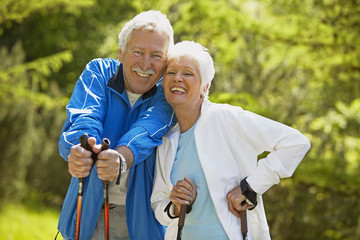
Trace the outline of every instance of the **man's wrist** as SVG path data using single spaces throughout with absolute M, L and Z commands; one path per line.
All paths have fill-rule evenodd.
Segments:
M 127 170 L 127 164 L 126 160 L 122 154 L 118 152 L 119 159 L 120 163 L 119 172 L 116 183 L 118 186 L 120 183 L 121 174 L 126 172 Z
M 120 163 L 119 173 L 125 173 L 127 169 L 127 164 L 126 160 L 122 154 L 120 153 L 118 153 L 119 157 Z

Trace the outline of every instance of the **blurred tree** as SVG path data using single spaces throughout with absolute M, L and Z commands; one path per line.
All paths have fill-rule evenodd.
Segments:
M 360 239 L 359 189 L 360 151 L 359 113 L 360 99 L 360 41 L 358 27 L 360 23 L 360 0 L 308 0 L 304 1 L 288 0 L 249 0 L 245 1 L 229 0 L 125 0 L 121 1 L 99 0 L 81 0 L 77 1 L 59 0 L 5 0 L 0 3 L 0 118 L 0 142 L 5 149 L 0 160 L 0 169 L 7 169 L 0 176 L 0 199 L 18 197 L 28 193 L 29 187 L 36 188 L 46 196 L 53 194 L 63 195 L 69 178 L 64 161 L 58 155 L 57 142 L 65 115 L 64 108 L 72 91 L 76 80 L 87 62 L 96 57 L 117 57 L 117 35 L 126 21 L 141 11 L 155 9 L 167 14 L 174 28 L 176 41 L 193 40 L 201 43 L 208 48 L 214 59 L 217 72 L 211 88 L 210 97 L 213 101 L 234 104 L 297 128 L 311 140 L 312 148 L 291 179 L 284 181 L 264 195 L 268 218 L 273 239 Z
M 360 41 L 358 27 L 360 23 L 360 14 L 359 1 L 310 1 L 276 0 L 252 1 L 213 1 L 195 0 L 193 1 L 178 1 L 171 7 L 169 15 L 172 19 L 177 40 L 195 40 L 207 46 L 214 58 L 217 70 L 216 76 L 211 89 L 211 100 L 218 102 L 225 102 L 237 105 L 297 128 L 308 136 L 312 144 L 312 148 L 293 178 L 291 184 L 280 185 L 283 192 L 289 195 L 276 196 L 270 191 L 268 195 L 274 197 L 273 204 L 279 204 L 279 208 L 269 207 L 269 221 L 272 225 L 282 227 L 276 229 L 273 235 L 276 239 L 316 239 L 320 236 L 324 239 L 358 239 L 359 235 L 358 211 L 350 211 L 348 206 L 358 206 L 360 202 L 358 196 L 360 163 L 358 101 L 360 93 L 359 85 L 360 63 Z M 340 213 L 348 213 L 346 220 L 341 223 L 330 220 L 332 215 L 341 220 L 345 220 Z M 279 218 L 276 210 L 285 209 L 289 217 Z M 305 198 L 296 188 L 309 192 L 310 198 Z M 328 212 L 323 218 L 315 218 L 322 210 Z M 303 212 L 304 209 L 313 210 L 318 207 L 321 211 Z M 341 194 L 342 198 L 330 198 L 334 194 Z M 317 230 L 313 232 L 310 224 L 315 224 Z M 341 204 L 345 197 L 348 207 Z M 310 230 L 305 234 L 304 225 Z M 334 205 L 339 206 L 335 211 Z
M 5 149 L 0 160 L 0 167 L 5 170 L 0 177 L 0 201 L 18 200 L 29 196 L 30 189 L 45 193 L 57 194 L 61 188 L 64 192 L 63 182 L 58 186 L 51 185 L 55 181 L 49 181 L 49 177 L 63 176 L 67 167 L 62 164 L 53 163 L 58 156 L 57 151 L 57 140 L 64 117 L 63 109 L 68 99 L 60 93 L 57 83 L 51 79 L 52 74 L 59 71 L 63 67 L 64 63 L 72 61 L 72 52 L 65 49 L 54 49 L 48 52 L 40 50 L 45 38 L 25 34 L 24 27 L 32 17 L 43 14 L 49 11 L 59 8 L 66 12 L 74 14 L 78 13 L 79 9 L 88 5 L 90 1 L 78 1 L 74 3 L 66 1 L 10 1 L 1 2 L 0 9 L 0 33 L 2 41 L 0 45 L 0 56 L 2 63 L 0 67 L 0 132 L 1 136 L 0 143 Z M 38 55 L 28 58 L 28 50 L 24 47 L 29 39 L 33 49 L 38 49 Z M 34 168 L 33 172 L 28 170 Z

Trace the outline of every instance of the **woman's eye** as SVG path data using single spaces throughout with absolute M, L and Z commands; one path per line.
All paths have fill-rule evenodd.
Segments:
M 174 75 L 176 73 L 173 71 L 167 71 L 166 74 L 169 75 Z

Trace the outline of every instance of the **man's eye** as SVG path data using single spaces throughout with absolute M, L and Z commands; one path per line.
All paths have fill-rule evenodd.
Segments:
M 157 54 L 153 54 L 152 56 L 155 60 L 159 60 L 163 57 L 162 56 Z
M 141 56 L 142 54 L 142 52 L 140 51 L 133 51 L 133 54 L 136 56 Z

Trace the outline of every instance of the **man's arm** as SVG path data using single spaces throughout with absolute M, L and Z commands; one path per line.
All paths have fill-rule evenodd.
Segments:
M 97 143 L 101 143 L 101 137 L 103 130 L 102 124 L 104 117 L 104 113 L 106 109 L 106 98 L 105 94 L 106 84 L 106 78 L 109 77 L 99 70 L 99 61 L 94 60 L 87 64 L 75 86 L 70 100 L 66 108 L 67 114 L 67 118 L 64 124 L 59 141 L 59 147 L 60 155 L 67 161 L 69 156 L 71 147 L 77 145 L 79 142 L 79 137 L 86 133 L 91 137 L 95 137 Z
M 117 150 L 122 154 L 123 154 L 127 162 L 129 169 L 134 164 L 140 163 L 150 155 L 155 147 L 159 146 L 162 142 L 162 138 L 176 122 L 176 118 L 173 110 L 166 100 L 163 91 L 162 86 L 159 86 L 155 95 L 151 100 L 151 106 L 145 111 L 141 113 L 138 120 L 132 125 L 130 130 L 120 139 Z

